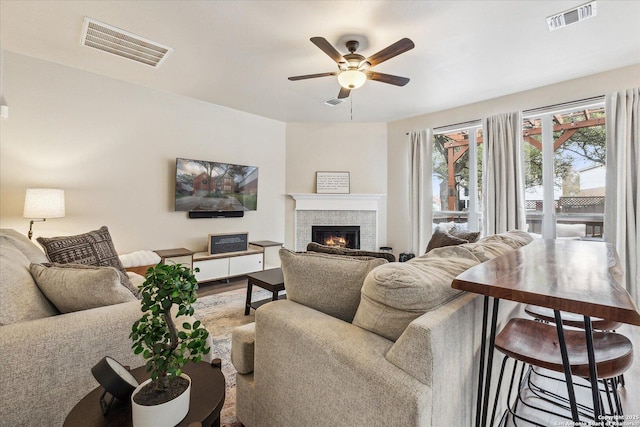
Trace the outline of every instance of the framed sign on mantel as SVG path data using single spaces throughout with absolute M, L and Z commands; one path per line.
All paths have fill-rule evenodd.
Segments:
M 316 192 L 319 194 L 350 194 L 350 172 L 316 171 Z

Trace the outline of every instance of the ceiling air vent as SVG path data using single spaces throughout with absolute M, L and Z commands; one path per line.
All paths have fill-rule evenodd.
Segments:
M 112 26 L 85 16 L 81 40 L 81 45 L 93 48 L 151 66 L 155 68 L 159 66 L 173 49 Z
M 547 24 L 550 31 L 553 31 L 571 24 L 596 16 L 597 12 L 596 6 L 596 2 L 593 1 L 588 3 L 555 15 L 547 17 Z
M 346 99 L 332 98 L 328 100 L 323 102 L 323 104 L 330 106 L 332 106 L 332 107 L 340 104 L 346 101 Z

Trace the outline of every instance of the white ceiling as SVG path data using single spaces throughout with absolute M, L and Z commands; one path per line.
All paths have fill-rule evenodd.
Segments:
M 171 92 L 286 122 L 336 122 L 349 121 L 386 122 L 450 108 L 625 66 L 640 63 L 640 1 L 597 0 L 597 17 L 551 32 L 546 28 L 546 17 L 582 4 L 587 1 L 213 1 L 26 1 L 0 0 L 0 38 L 4 49 L 164 91 Z M 321 102 L 337 96 L 339 87 L 335 76 L 292 82 L 287 76 L 335 71 L 335 63 L 308 40 L 314 36 L 323 36 L 343 54 L 347 49 L 337 43 L 348 35 L 357 35 L 362 42 L 358 52 L 367 57 L 405 36 L 412 39 L 417 47 L 376 67 L 375 71 L 409 77 L 411 82 L 403 88 L 372 81 L 352 92 L 352 100 L 335 107 L 326 106 Z M 174 48 L 174 52 L 156 69 L 79 45 L 82 24 L 85 15 Z

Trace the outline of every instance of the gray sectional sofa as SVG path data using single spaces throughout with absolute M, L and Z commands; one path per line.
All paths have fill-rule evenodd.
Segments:
M 43 293 L 30 272 L 31 263 L 47 263 L 48 259 L 42 250 L 24 236 L 13 230 L 1 229 L 0 237 L 0 427 L 33 426 L 61 426 L 67 414 L 80 399 L 98 385 L 90 370 L 100 359 L 107 355 L 132 368 L 144 365 L 144 359 L 133 354 L 129 337 L 132 324 L 141 316 L 139 301 L 129 293 L 128 302 L 102 306 L 100 302 L 122 300 L 122 296 L 108 295 L 108 289 L 93 290 L 90 283 L 84 288 L 74 283 L 58 283 L 66 292 L 57 302 L 73 303 L 72 289 L 84 289 L 85 295 L 78 295 L 77 300 L 83 299 L 96 307 L 62 314 Z M 144 278 L 132 276 L 138 285 Z M 118 281 L 118 274 L 114 269 L 113 274 Z M 121 293 L 120 287 L 112 293 Z
M 450 284 L 454 277 L 468 268 L 529 243 L 532 238 L 526 233 L 514 231 L 453 247 L 440 248 L 404 263 L 388 262 L 378 259 L 361 259 L 309 253 L 294 253 L 282 248 L 281 256 L 287 299 L 267 304 L 256 311 L 255 323 L 234 329 L 232 341 L 232 361 L 237 370 L 237 418 L 246 426 L 390 426 L 473 426 L 483 302 L 482 297 L 451 289 Z M 501 323 L 516 310 L 516 306 L 508 303 L 501 306 Z

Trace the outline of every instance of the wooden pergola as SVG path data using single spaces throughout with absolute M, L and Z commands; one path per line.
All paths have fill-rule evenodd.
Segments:
M 446 135 L 451 140 L 443 145 L 447 149 L 448 171 L 447 183 L 448 187 L 448 210 L 453 211 L 457 210 L 456 203 L 458 198 L 455 177 L 455 163 L 469 150 L 469 141 L 467 132 L 460 132 Z M 605 124 L 605 117 L 595 118 L 592 117 L 594 110 L 582 110 L 579 114 L 584 115 L 585 120 L 566 122 L 567 116 L 559 115 L 554 115 L 555 123 L 553 127 L 553 132 L 560 132 L 559 136 L 554 142 L 554 151 L 560 147 L 575 134 L 578 129 L 583 128 L 596 126 Z M 538 120 L 528 120 L 531 127 L 523 130 L 523 140 L 529 143 L 542 152 L 542 147 L 541 142 L 533 136 L 539 135 L 543 132 Z M 483 138 L 481 134 L 475 139 L 479 145 L 483 142 Z M 576 111 L 568 116 L 577 115 Z

